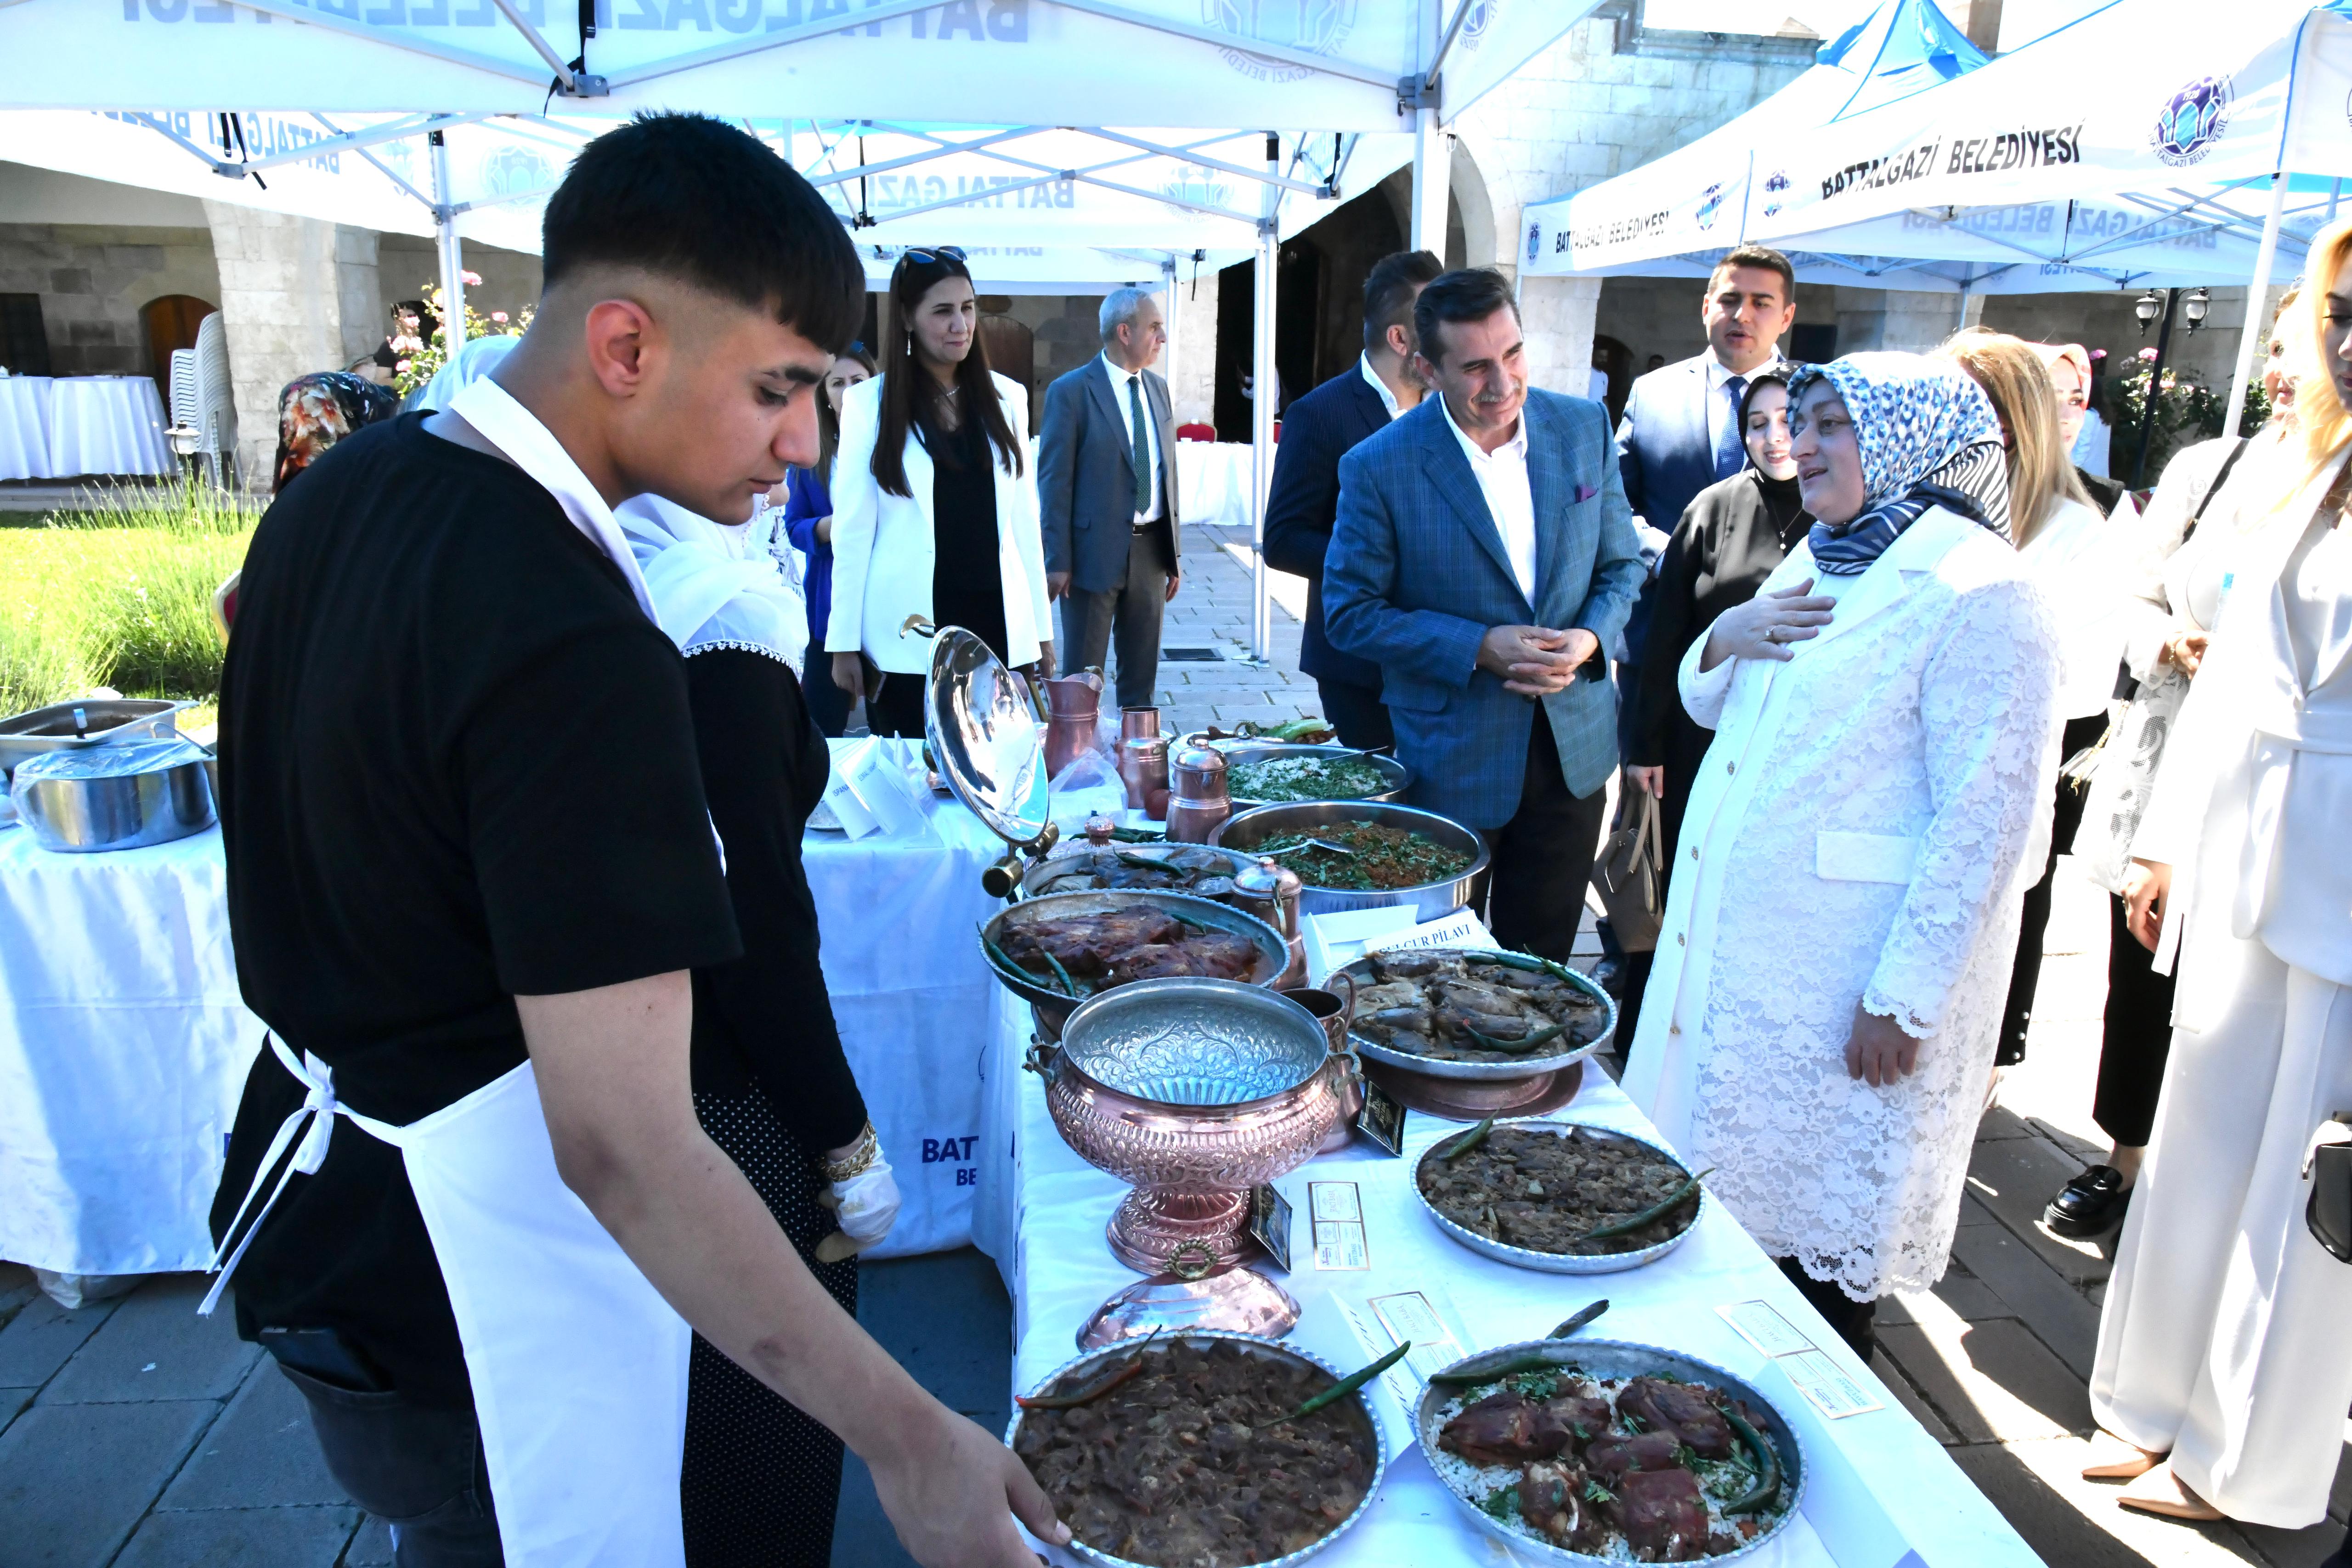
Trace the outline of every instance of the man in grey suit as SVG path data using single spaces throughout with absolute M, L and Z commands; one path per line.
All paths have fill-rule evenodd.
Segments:
M 1415 307 L 1418 368 L 1434 396 L 1355 447 L 1341 462 L 1339 503 L 1323 583 L 1328 636 L 1339 649 L 1379 664 L 1400 758 L 1412 772 L 1412 801 L 1482 830 L 1493 852 L 1489 928 L 1504 944 L 1564 961 L 1570 952 L 1601 827 L 1605 786 L 1618 761 L 1614 706 L 1601 649 L 1620 632 L 1644 573 L 1603 410 L 1591 401 L 1528 388 L 1520 323 L 1508 283 L 1491 270 L 1448 272 L 1425 287 Z
M 1048 386 L 1041 424 L 1037 470 L 1042 532 L 1049 596 L 1062 599 L 1062 664 L 1070 671 L 1103 667 L 1116 634 L 1117 701 L 1124 708 L 1153 706 L 1163 606 L 1176 596 L 1181 583 L 1172 408 L 1166 382 L 1150 370 L 1167 341 L 1164 322 L 1154 295 L 1124 287 L 1106 296 L 1098 318 L 1103 353 Z

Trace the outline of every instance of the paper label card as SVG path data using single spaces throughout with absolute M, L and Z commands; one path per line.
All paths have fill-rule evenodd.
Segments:
M 1780 1357 L 1816 1349 L 1814 1343 L 1768 1302 L 1758 1299 L 1717 1307 L 1717 1313 L 1749 1344 L 1768 1357 Z
M 1355 1119 L 1354 1127 L 1391 1155 L 1402 1155 L 1407 1108 L 1367 1076 L 1363 1084 L 1365 1102 Z
M 1264 1247 L 1276 1266 L 1286 1273 L 1292 1271 L 1291 1228 L 1293 1207 L 1272 1185 L 1252 1188 L 1248 1234 Z
M 1827 1417 L 1833 1420 L 1883 1408 L 1883 1404 L 1871 1396 L 1861 1385 L 1820 1350 L 1815 1349 L 1781 1357 L 1776 1363 L 1798 1391 Z
M 1314 1235 L 1316 1269 L 1328 1270 L 1362 1270 L 1370 1268 L 1369 1252 L 1358 1185 L 1350 1181 L 1311 1182 L 1308 1186 L 1310 1215 Z
M 1465 907 L 1438 919 L 1415 925 L 1408 932 L 1376 937 L 1366 944 L 1367 952 L 1391 952 L 1419 948 L 1467 947 L 1489 948 L 1495 946 L 1494 939 L 1476 915 Z

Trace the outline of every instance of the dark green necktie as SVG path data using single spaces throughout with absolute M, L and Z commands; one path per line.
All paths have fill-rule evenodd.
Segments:
M 1151 497 L 1150 479 L 1150 444 L 1140 391 L 1139 375 L 1129 375 L 1128 385 L 1130 407 L 1131 463 L 1134 477 L 1134 516 L 1139 519 L 1150 507 Z

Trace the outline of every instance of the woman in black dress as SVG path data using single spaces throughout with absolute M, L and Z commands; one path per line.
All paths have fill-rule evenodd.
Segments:
M 1739 420 L 1749 464 L 1742 471 L 1699 492 L 1685 510 L 1659 563 L 1654 611 L 1631 722 L 1627 785 L 1659 796 L 1664 870 L 1658 893 L 1664 899 L 1692 781 L 1715 733 L 1689 717 L 1677 693 L 1679 668 L 1686 650 L 1723 612 L 1748 601 L 1814 520 L 1802 508 L 1790 447 L 1787 380 L 1776 371 L 1754 377 L 1744 392 Z M 1654 954 L 1630 954 L 1617 1040 L 1632 1041 Z
M 705 1131 L 743 1171 L 822 1283 L 854 1316 L 858 1288 L 855 1250 L 887 1233 L 899 1197 L 840 1044 L 819 963 L 818 918 L 800 859 L 803 827 L 829 777 L 828 753 L 790 661 L 806 639 L 800 606 L 772 558 L 751 545 L 749 524 L 727 528 L 647 496 L 615 512 L 642 568 L 660 625 L 682 648 L 707 804 L 720 842 L 743 957 L 693 972 L 692 1078 L 696 1108 Z M 688 1568 L 826 1568 L 845 1450 L 840 1440 L 697 1336 L 693 1342 L 681 1498 Z

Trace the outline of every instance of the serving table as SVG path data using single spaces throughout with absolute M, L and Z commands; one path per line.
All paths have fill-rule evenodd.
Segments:
M 16 827 L 0 832 L 0 1258 L 61 1273 L 104 1275 L 203 1269 L 211 1252 L 206 1219 L 242 1085 L 263 1040 L 263 1026 L 241 1002 L 228 929 L 222 840 L 218 829 L 155 848 L 92 854 L 49 853 Z M 1002 905 L 982 891 L 980 873 L 1004 846 L 959 804 L 929 800 L 920 831 L 855 839 L 812 831 L 803 859 L 821 921 L 823 964 L 842 1039 L 905 1200 L 890 1238 L 867 1256 L 887 1257 L 959 1247 L 969 1241 L 992 1007 L 1002 991 L 980 960 L 974 925 Z M 1067 809 L 1082 819 L 1090 801 L 1079 797 Z
M 104 475 L 164 476 L 174 472 L 174 461 L 165 431 L 169 422 L 154 379 L 144 375 L 75 377 L 15 376 L 0 379 L 0 480 Z
M 1473 1350 L 1538 1336 L 1596 1297 L 1612 1303 L 1590 1334 L 1667 1346 L 1714 1363 L 1763 1389 L 1802 1437 L 1811 1470 L 1801 1517 L 1763 1550 L 1738 1561 L 1783 1568 L 2020 1568 L 2041 1562 L 1929 1435 L 1843 1345 L 1720 1204 L 1710 1204 L 1694 1234 L 1664 1259 L 1637 1270 L 1585 1276 L 1529 1272 L 1476 1254 L 1445 1239 L 1421 1207 L 1411 1186 L 1414 1160 L 1433 1143 L 1464 1131 L 1461 1124 L 1410 1116 L 1403 1158 L 1391 1156 L 1360 1135 L 1347 1150 L 1321 1156 L 1274 1184 L 1293 1207 L 1294 1270 L 1279 1280 L 1304 1310 L 1290 1340 L 1345 1368 L 1371 1359 L 1348 1325 L 1345 1304 L 1375 1293 L 1418 1289 L 1448 1298 Z M 1017 1067 L 1028 1041 L 1026 1009 L 1000 1005 L 988 1113 L 992 1126 L 974 1238 L 996 1260 L 1013 1301 L 1017 1343 L 1013 1392 L 1026 1392 L 1074 1355 L 1076 1330 L 1108 1293 L 1139 1278 L 1111 1258 L 1102 1228 L 1126 1188 L 1072 1153 L 1049 1120 L 1039 1080 Z M 1330 1568 L 1524 1561 L 1475 1531 L 1413 1444 L 1410 1425 L 1384 1388 L 1373 1399 L 1397 1456 L 1366 1519 L 1315 1561 Z M 1749 1345 L 1715 1309 L 1762 1299 L 1884 1407 L 1830 1420 L 1799 1395 L 1780 1364 Z M 1368 1269 L 1318 1270 L 1309 1225 L 1309 1182 L 1357 1183 Z M 1595 1070 L 1560 1115 L 1654 1139 L 1657 1134 L 1612 1082 Z
M 1254 447 L 1244 443 L 1178 441 L 1171 449 L 1176 456 L 1181 519 L 1183 523 L 1231 527 L 1246 526 Z

